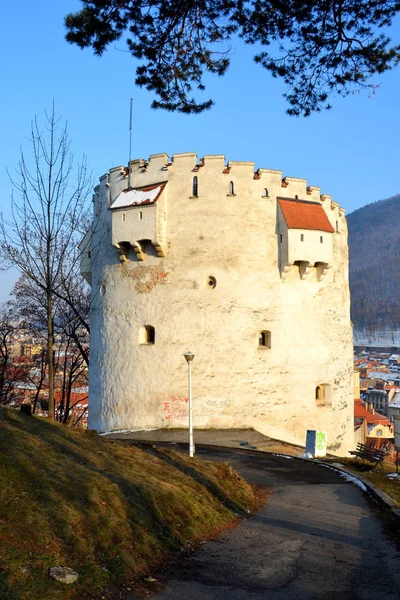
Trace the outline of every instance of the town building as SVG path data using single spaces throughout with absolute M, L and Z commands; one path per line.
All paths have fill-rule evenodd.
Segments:
M 282 176 L 282 170 L 255 169 L 253 162 L 226 162 L 224 155 L 210 155 L 199 161 L 193 152 L 168 157 L 165 153 L 152 155 L 149 160 L 133 160 L 128 168 L 117 166 L 101 177 L 94 194 L 93 224 L 80 246 L 82 254 L 81 271 L 92 287 L 89 399 L 89 426 L 100 432 L 131 429 L 187 427 L 187 365 L 182 353 L 189 350 L 195 354 L 193 369 L 194 428 L 253 428 L 271 437 L 304 445 L 307 429 L 327 431 L 329 451 L 342 455 L 354 446 L 353 383 L 353 350 L 349 306 L 347 226 L 343 208 L 304 179 Z

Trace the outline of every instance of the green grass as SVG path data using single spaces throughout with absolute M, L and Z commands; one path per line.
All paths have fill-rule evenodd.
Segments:
M 2 409 L 0 417 L 0 600 L 69 600 L 94 596 L 109 587 L 142 575 L 159 564 L 172 552 L 190 543 L 211 537 L 237 520 L 238 516 L 257 509 L 265 497 L 236 474 L 229 465 L 193 459 L 171 451 L 151 448 L 144 449 L 104 439 L 91 432 L 67 428 L 36 417 L 29 417 L 11 409 Z M 79 573 L 78 582 L 69 587 L 54 581 L 47 575 L 50 566 L 70 566 Z

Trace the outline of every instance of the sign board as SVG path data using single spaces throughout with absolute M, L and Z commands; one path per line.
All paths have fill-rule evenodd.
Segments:
M 308 453 L 315 457 L 325 457 L 327 448 L 327 433 L 325 432 L 313 430 L 307 430 L 306 443 L 306 453 Z
M 396 451 L 400 451 L 400 415 L 395 415 L 394 418 L 394 423 L 395 441 L 395 445 Z

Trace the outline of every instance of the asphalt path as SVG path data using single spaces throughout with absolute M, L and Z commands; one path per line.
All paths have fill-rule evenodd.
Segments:
M 237 527 L 173 564 L 162 573 L 153 576 L 165 582 L 164 588 L 152 597 L 157 600 L 307 600 L 400 600 L 400 519 L 372 502 L 358 486 L 345 480 L 334 471 L 311 462 L 269 454 L 227 449 L 210 449 L 196 447 L 196 455 L 206 459 L 229 462 L 247 481 L 268 486 L 272 493 L 263 509 L 257 514 L 243 520 Z

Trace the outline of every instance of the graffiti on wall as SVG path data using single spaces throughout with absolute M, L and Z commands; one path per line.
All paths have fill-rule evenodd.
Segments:
M 188 419 L 188 398 L 184 396 L 173 395 L 162 402 L 161 408 L 163 417 L 165 421 L 181 421 L 186 422 Z M 195 417 L 197 413 L 200 417 L 206 410 L 207 417 L 211 416 L 220 415 L 223 410 L 229 405 L 229 399 L 225 397 L 219 397 L 199 396 L 194 398 L 194 404 L 193 408 Z
M 188 398 L 179 396 L 172 396 L 167 400 L 163 401 L 163 413 L 165 421 L 172 420 L 187 420 L 188 416 Z

